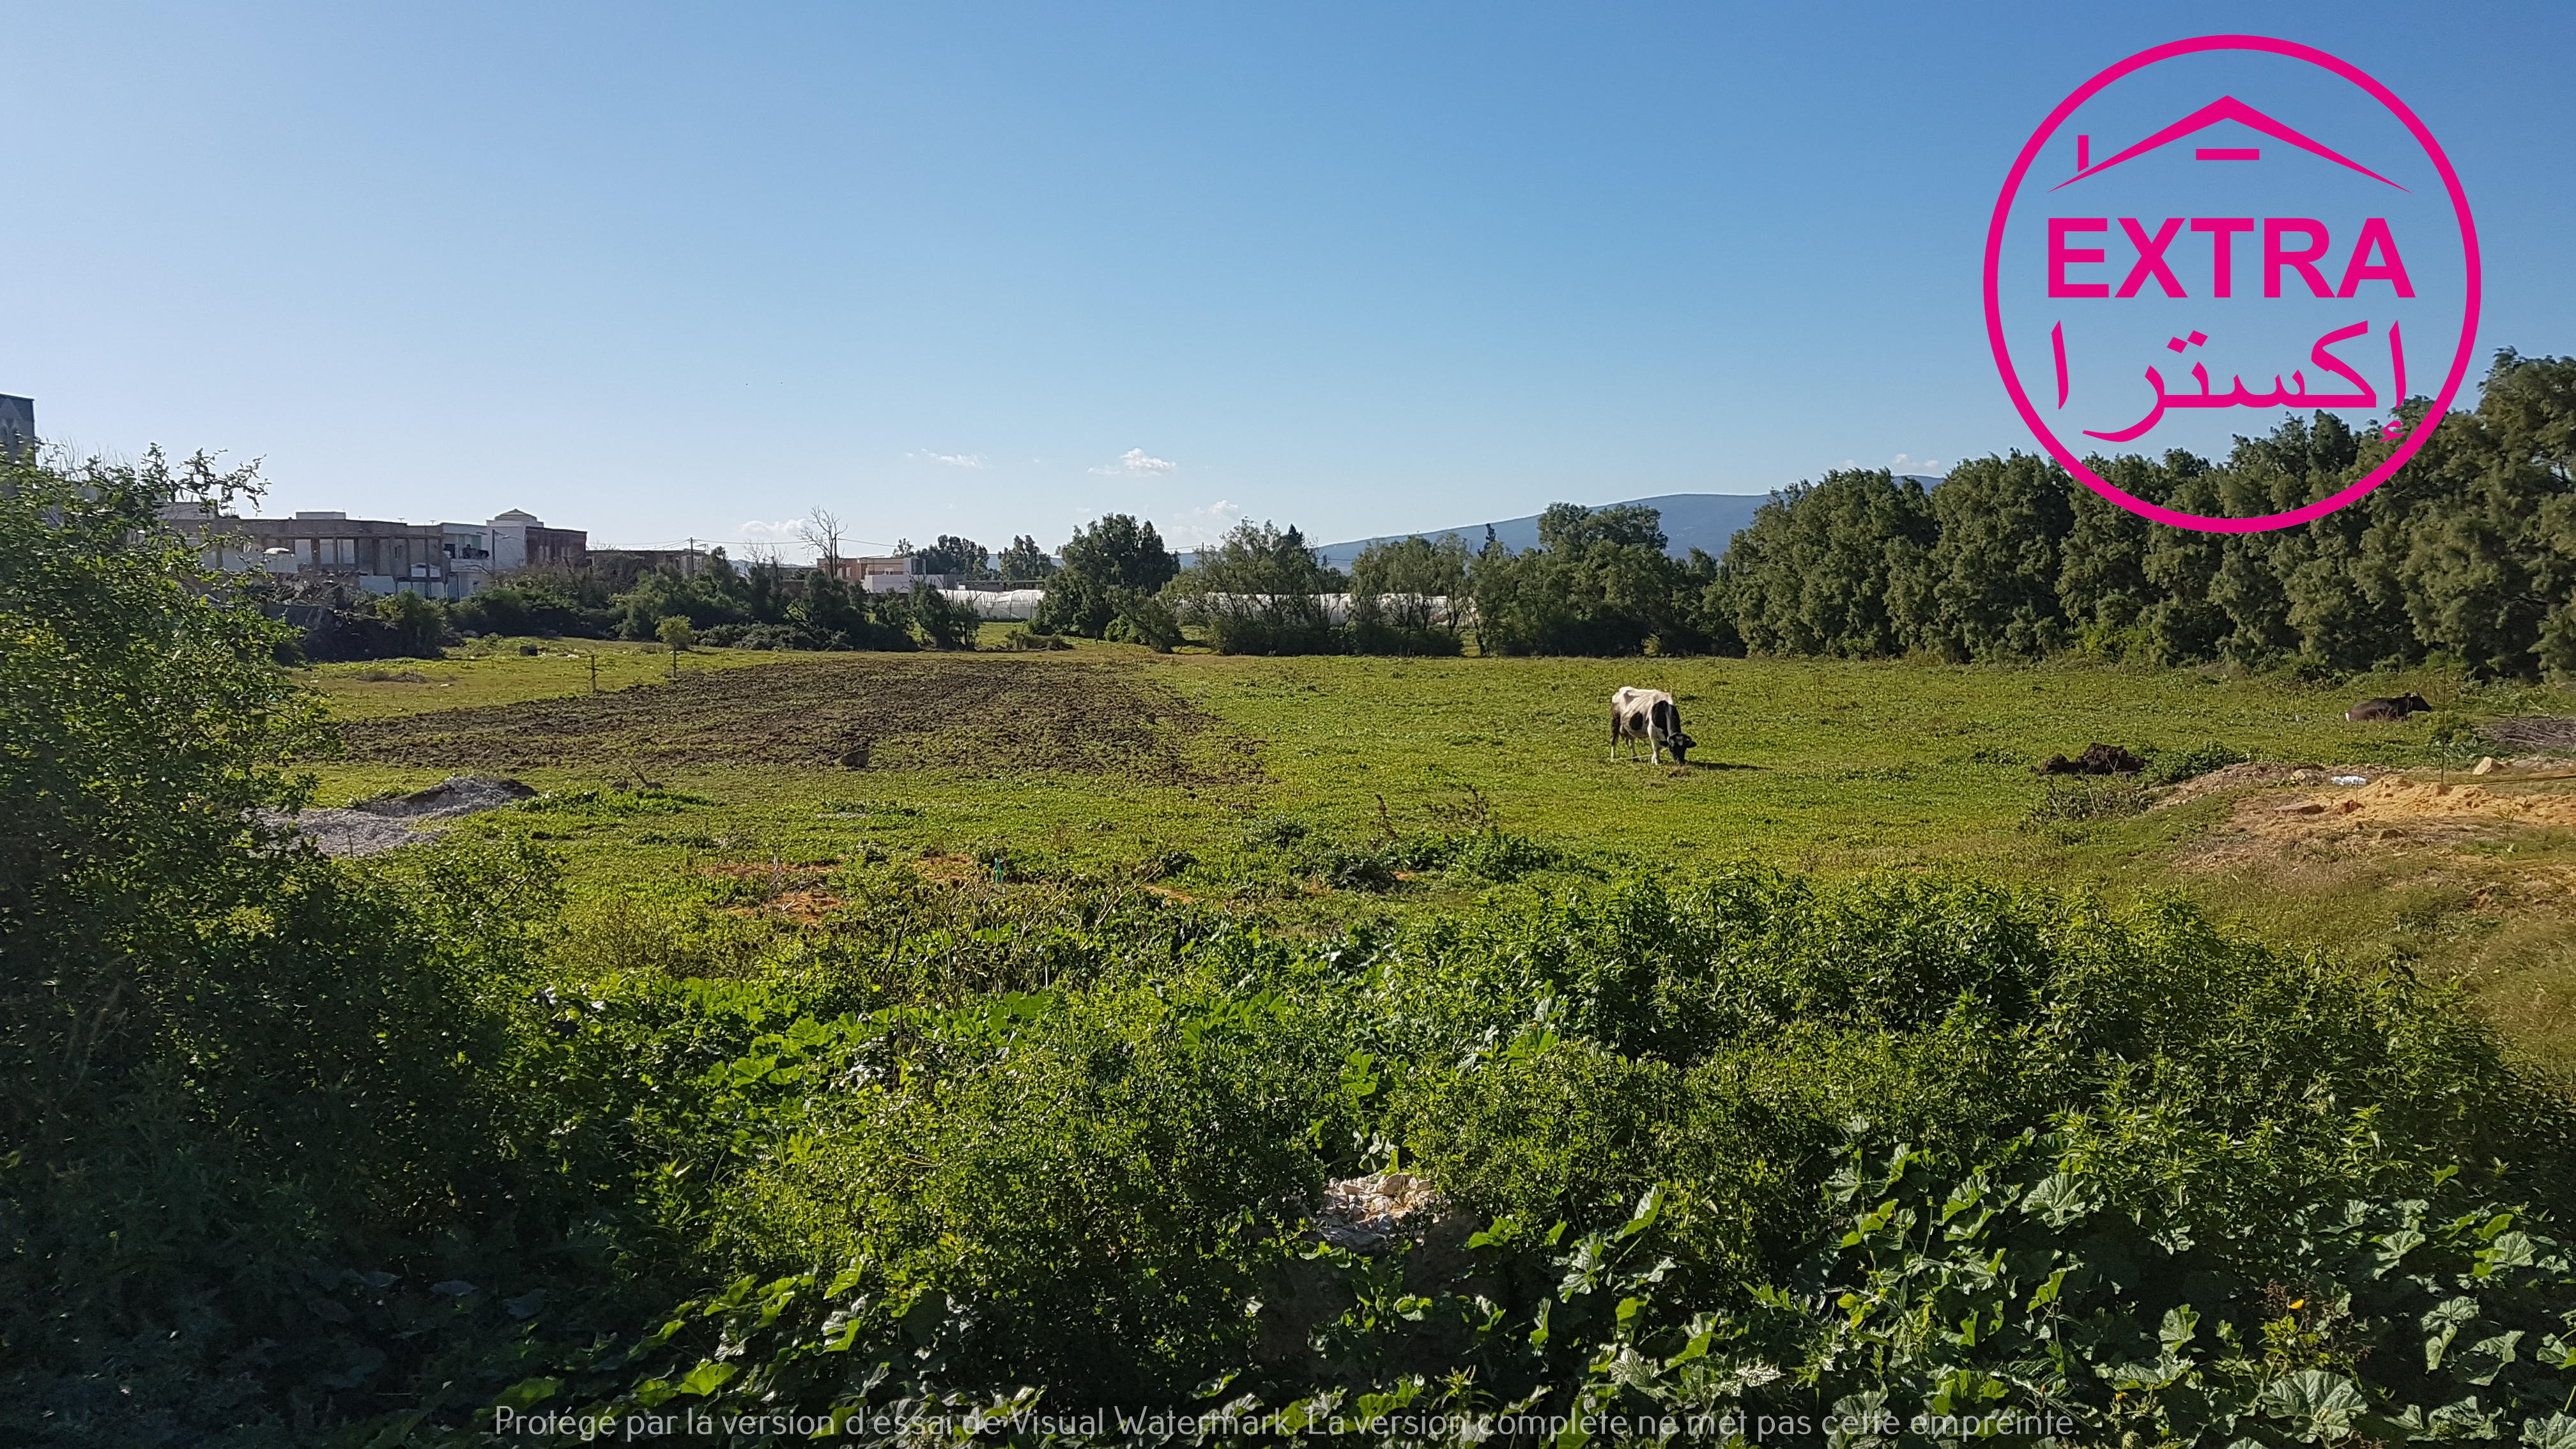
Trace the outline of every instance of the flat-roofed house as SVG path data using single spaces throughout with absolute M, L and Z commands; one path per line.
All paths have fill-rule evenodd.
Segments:
M 531 539 L 536 562 L 578 564 L 587 558 L 585 531 L 546 528 L 530 515 L 515 511 L 485 524 L 416 523 L 351 518 L 343 511 L 309 510 L 281 518 L 214 516 L 197 504 L 179 504 L 163 510 L 163 517 L 211 550 L 207 562 L 228 569 L 260 568 L 270 572 L 338 582 L 353 591 L 380 594 L 408 591 L 450 600 L 464 598 L 531 564 Z

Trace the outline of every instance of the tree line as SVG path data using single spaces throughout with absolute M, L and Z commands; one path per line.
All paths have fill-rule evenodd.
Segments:
M 2014 452 L 1962 463 L 1932 487 L 1879 470 L 1840 470 L 1777 492 L 1719 560 L 1697 549 L 1674 558 L 1653 508 L 1554 504 L 1541 515 L 1536 549 L 1415 536 L 1369 546 L 1344 570 L 1330 566 L 1296 526 L 1247 521 L 1185 561 L 1148 521 L 1113 513 L 1082 527 L 1053 555 L 1023 534 L 998 554 L 958 536 L 913 551 L 925 573 L 1038 586 L 1045 598 L 1020 640 L 1072 634 L 1174 649 L 1193 632 L 1218 652 L 1542 655 L 1729 654 L 2011 662 L 2072 652 L 2119 661 L 2350 671 L 2431 663 L 2517 678 L 2576 668 L 2576 358 L 2527 358 L 2500 352 L 2476 408 L 2444 416 L 2414 460 L 2362 500 L 2303 526 L 2257 533 L 2206 533 L 2154 524 L 2100 498 L 2049 459 Z M 687 572 L 606 556 L 578 568 L 542 569 L 444 607 L 404 596 L 332 615 L 320 657 L 420 651 L 446 632 L 653 638 L 675 617 L 708 644 L 801 649 L 957 648 L 972 644 L 977 616 L 932 588 L 865 594 L 823 571 L 731 562 L 720 549 Z M 2192 514 L 2244 517 L 2289 510 L 2340 491 L 2386 459 L 2394 442 L 2320 412 L 2239 441 L 2223 464 L 2183 452 L 2092 460 L 2095 471 L 2129 494 Z
M 2258 533 L 2207 533 L 2153 524 L 2095 495 L 2050 461 L 2019 454 L 1965 462 L 1931 489 L 1878 472 L 1839 472 L 1779 494 L 1737 538 L 1701 599 L 1704 627 L 1727 647 L 1766 654 L 2016 661 L 2068 650 L 2114 659 L 2167 664 L 2225 660 L 2250 667 L 2346 671 L 2437 662 L 2488 676 L 2527 677 L 2576 667 L 2576 358 L 2523 358 L 2500 352 L 2475 410 L 2449 413 L 2409 464 L 2359 501 L 2304 525 Z M 2293 509 L 2345 489 L 2387 458 L 2395 442 L 2321 412 L 2238 442 L 2223 465 L 2183 452 L 2092 461 L 2103 478 L 2136 497 L 2189 513 L 2244 518 Z M 2419 400 L 2404 411 L 2411 427 L 2427 406 Z
M 1105 571 L 1068 551 L 1066 573 L 1116 574 L 1130 601 L 1156 596 L 1207 625 L 1210 644 L 1230 652 L 1374 651 L 1390 634 L 1324 622 L 1316 599 L 1343 589 L 1364 597 L 1466 600 L 1444 633 L 1454 640 L 1463 615 L 1480 653 L 1578 655 L 1714 653 L 1996 662 L 2074 653 L 2118 661 L 2340 672 L 2437 663 L 2497 678 L 2576 670 L 2576 360 L 2499 353 L 2475 408 L 2446 415 L 2411 462 L 2360 501 L 2302 526 L 2252 533 L 2207 533 L 2152 523 L 2092 493 L 2051 460 L 2017 452 L 1965 462 L 1932 487 L 1879 470 L 1840 470 L 1776 493 L 1718 561 L 1698 550 L 1671 558 L 1654 509 L 1557 504 L 1543 513 L 1535 550 L 1411 538 L 1365 550 L 1346 578 L 1306 554 L 1298 531 L 1246 523 L 1187 571 L 1166 559 L 1140 571 L 1129 548 Z M 2223 464 L 2184 452 L 2090 460 L 2096 472 L 2131 495 L 2191 514 L 2241 518 L 2286 511 L 2342 491 L 2384 461 L 2396 443 L 2322 411 L 2239 441 Z M 1096 604 L 1053 620 L 1073 632 L 1143 631 L 1144 612 Z M 1112 518 L 1101 525 L 1109 542 L 1140 536 L 1161 557 L 1150 526 Z M 2419 399 L 2403 412 L 2410 428 L 2429 406 Z

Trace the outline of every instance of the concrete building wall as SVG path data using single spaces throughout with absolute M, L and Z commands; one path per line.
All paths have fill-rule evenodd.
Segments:
M 580 563 L 588 559 L 585 530 L 548 529 L 524 513 L 485 524 L 421 524 L 350 518 L 340 511 L 304 511 L 285 518 L 245 518 L 216 514 L 205 505 L 191 503 L 166 506 L 160 514 L 186 538 L 206 545 L 208 564 L 228 570 L 257 568 L 276 573 L 337 580 L 352 588 L 381 595 L 406 590 L 453 601 L 492 585 L 505 573 L 536 563 Z
M 922 572 L 917 554 L 833 559 L 820 565 L 842 581 L 866 592 L 905 592 L 916 582 L 944 588 L 960 582 L 955 576 Z
M 32 449 L 37 441 L 33 399 L 12 395 L 0 394 L 0 453 L 14 453 L 23 448 Z

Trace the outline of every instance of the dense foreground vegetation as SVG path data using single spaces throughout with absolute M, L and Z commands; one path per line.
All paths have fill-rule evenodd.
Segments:
M 2499 1437 L 2558 1449 L 2576 1439 L 2576 1272 L 2557 1211 L 2576 1188 L 2576 1121 L 2562 1087 L 2516 1064 L 2451 991 L 2234 940 L 2175 903 L 2126 910 L 1934 873 L 1824 883 L 1749 866 L 1686 880 L 1622 875 L 1493 888 L 1477 909 L 1316 939 L 1085 872 L 1008 869 L 947 880 L 868 851 L 836 867 L 837 908 L 814 923 L 709 942 L 597 907 L 567 915 L 554 862 L 526 842 L 458 840 L 344 865 L 280 840 L 249 812 L 310 794 L 291 768 L 324 744 L 309 701 L 273 663 L 283 627 L 227 600 L 146 525 L 169 489 L 242 482 L 157 465 L 61 477 L 21 466 L 0 496 L 0 1238 L 0 1422 L 12 1440 L 76 1443 L 466 1442 L 498 1422 L 574 1440 L 606 1414 L 621 1441 L 790 1442 L 824 1418 L 856 1438 L 971 1429 L 970 1409 L 1006 1411 L 985 1438 L 1238 1440 L 1319 1430 L 1361 1440 L 1592 1439 L 1894 1442 L 1977 1437 L 2226 1444 Z M 1309 1231 L 1326 1182 L 1390 1168 L 1421 1174 L 1448 1202 L 1384 1249 L 1329 1247 Z M 1546 848 L 1468 825 L 1348 867 L 1509 881 Z M 645 786 L 528 802 L 549 820 L 687 814 L 690 796 Z

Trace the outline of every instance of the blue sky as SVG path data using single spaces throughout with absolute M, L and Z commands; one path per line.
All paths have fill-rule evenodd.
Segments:
M 2488 265 L 2482 350 L 2576 351 L 2576 114 L 2565 81 L 2576 7 L 1433 5 L 40 6 L 0 4 L 0 167 L 15 201 L 0 228 L 0 391 L 34 395 L 48 437 L 128 455 L 151 443 L 266 459 L 269 507 L 462 520 L 520 506 L 607 543 L 762 538 L 821 503 L 866 541 L 1031 533 L 1050 546 L 1100 511 L 1135 511 L 1188 543 L 1248 514 L 1340 539 L 1674 491 L 1760 492 L 1850 461 L 1914 471 L 2030 443 L 1991 370 L 1980 321 L 1979 252 L 1996 189 L 2022 140 L 2067 90 L 2127 53 L 2186 35 L 2253 30 L 2319 45 L 2373 73 L 2422 114 L 2452 154 L 2477 209 Z

